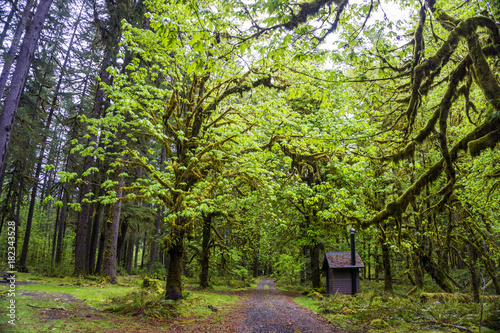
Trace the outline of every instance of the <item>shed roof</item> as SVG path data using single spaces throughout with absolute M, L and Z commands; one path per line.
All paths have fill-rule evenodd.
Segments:
M 347 269 L 354 268 L 363 268 L 365 267 L 358 253 L 355 253 L 356 262 L 356 266 L 351 266 L 351 252 L 326 252 L 324 261 L 323 265 L 323 269 L 330 268 L 343 268 Z

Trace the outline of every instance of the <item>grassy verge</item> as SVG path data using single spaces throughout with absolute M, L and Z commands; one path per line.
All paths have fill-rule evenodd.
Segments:
M 151 331 L 167 331 L 174 321 L 188 323 L 193 320 L 199 321 L 211 318 L 216 321 L 222 317 L 238 299 L 238 296 L 226 295 L 204 290 L 199 290 L 190 281 L 186 281 L 185 299 L 177 301 L 164 301 L 161 293 L 141 288 L 142 279 L 138 277 L 119 278 L 117 285 L 103 284 L 99 279 L 61 278 L 41 278 L 35 275 L 19 273 L 16 278 L 17 282 L 15 299 L 16 313 L 15 325 L 8 324 L 9 319 L 5 314 L 11 298 L 7 296 L 8 285 L 0 284 L 0 332 L 10 333 L 53 332 L 136 332 L 149 327 Z M 226 287 L 219 288 L 215 286 L 213 290 L 221 289 L 234 290 Z

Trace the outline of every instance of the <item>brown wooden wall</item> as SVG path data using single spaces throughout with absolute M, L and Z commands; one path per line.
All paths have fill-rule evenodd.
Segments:
M 352 274 L 350 269 L 327 269 L 327 281 L 326 292 L 329 294 L 334 294 L 338 293 L 345 294 L 352 294 Z M 356 269 L 356 292 L 360 293 L 360 288 L 359 269 Z

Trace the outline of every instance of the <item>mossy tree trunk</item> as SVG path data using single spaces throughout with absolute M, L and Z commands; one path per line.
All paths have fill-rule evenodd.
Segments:
M 391 262 L 390 259 L 390 251 L 389 246 L 385 240 L 382 240 L 381 248 L 382 250 L 382 262 L 384 269 L 384 290 L 387 292 L 391 292 L 393 291 Z
M 413 269 L 415 281 L 416 286 L 420 289 L 423 288 L 424 284 L 424 271 L 422 268 L 419 258 L 415 255 L 412 256 L 413 264 Z
M 171 243 L 168 252 L 170 258 L 167 273 L 166 290 L 165 299 L 177 300 L 183 298 L 182 291 L 182 276 L 183 268 L 184 246 L 184 231 L 182 227 L 173 227 L 170 236 L 170 241 Z
M 121 199 L 123 192 L 122 188 L 125 184 L 124 176 L 120 176 L 118 179 L 118 184 L 116 187 L 116 195 L 118 199 L 113 205 L 111 213 L 108 222 L 108 226 L 106 235 L 104 256 L 103 265 L 103 276 L 112 283 L 116 283 L 117 246 L 120 227 L 120 220 L 122 200 Z
M 452 293 L 456 290 L 455 286 L 451 280 L 447 275 L 443 267 L 433 259 L 431 255 L 421 253 L 420 255 L 419 255 L 426 272 L 428 272 L 436 283 L 446 292 Z
M 103 205 L 97 202 L 95 210 L 95 213 L 93 217 L 93 222 L 91 235 L 89 249 L 88 270 L 89 274 L 94 274 L 95 270 L 96 255 L 97 251 L 99 236 L 99 232 L 101 228 L 101 224 L 103 208 Z
M 115 180 L 117 184 L 115 187 L 115 194 L 116 200 L 112 205 L 109 218 L 107 223 L 105 243 L 103 258 L 103 276 L 112 283 L 116 283 L 116 277 L 118 257 L 120 248 L 119 248 L 118 240 L 120 233 L 124 237 L 128 226 L 127 221 L 120 222 L 121 212 L 122 206 L 123 188 L 125 184 L 125 174 L 124 176 L 125 167 L 122 165 L 115 170 Z M 122 132 L 122 140 L 127 143 L 128 143 L 127 131 Z M 121 156 L 121 161 L 123 162 L 127 161 L 127 154 L 123 153 Z
M 316 289 L 317 289 L 321 288 L 322 284 L 321 283 L 321 260 L 320 255 L 322 251 L 322 247 L 320 243 L 316 242 L 311 246 L 310 250 L 311 258 L 311 269 L 312 287 Z
M 300 278 L 300 284 L 302 285 L 306 283 L 307 277 L 307 265 L 301 265 Z M 308 250 L 306 246 L 302 246 L 301 257 L 301 261 L 305 262 L 307 255 Z
M 254 278 L 258 278 L 259 274 L 259 259 L 258 248 L 254 257 L 253 266 L 253 276 Z
M 208 287 L 209 272 L 210 256 L 211 230 L 212 226 L 212 221 L 214 214 L 212 213 L 204 213 L 203 216 L 202 246 L 201 257 L 200 266 L 201 264 L 200 279 L 200 287 L 204 288 Z
M 120 223 L 120 225 L 119 232 L 117 242 L 117 263 L 123 262 L 126 254 L 124 250 L 126 246 L 126 235 L 128 228 L 128 222 L 129 221 L 125 220 Z
M 108 227 L 109 223 L 103 223 L 101 227 L 101 231 L 99 239 L 99 243 L 97 259 L 96 263 L 95 270 L 94 269 L 95 274 L 101 274 L 102 272 L 105 247 L 105 243 L 108 230 Z M 104 221 L 108 221 L 109 215 L 112 211 L 113 210 L 113 206 L 107 206 L 106 211 L 107 213 L 105 214 Z

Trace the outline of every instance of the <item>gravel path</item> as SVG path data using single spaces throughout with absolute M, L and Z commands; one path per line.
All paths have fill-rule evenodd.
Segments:
M 239 323 L 236 326 L 236 332 L 241 333 L 302 333 L 314 332 L 319 333 L 323 332 L 336 333 L 342 331 L 320 319 L 317 315 L 293 302 L 289 297 L 275 287 L 274 279 L 262 279 L 256 288 L 252 290 L 239 306 L 241 315 Z

